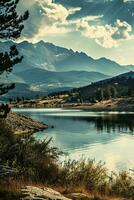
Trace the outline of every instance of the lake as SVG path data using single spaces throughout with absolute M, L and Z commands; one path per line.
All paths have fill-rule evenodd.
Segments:
M 37 133 L 33 135 L 38 139 L 41 140 L 52 137 L 52 145 L 56 146 L 61 150 L 67 153 L 67 155 L 63 156 L 62 159 L 75 159 L 77 160 L 82 158 L 86 159 L 88 158 L 95 159 L 98 163 L 101 159 L 101 161 L 105 162 L 106 167 L 110 170 L 123 170 L 134 169 L 134 113 L 132 112 L 96 112 L 92 112 L 80 110 L 59 109 L 55 109 L 12 109 L 16 112 L 26 115 L 30 116 L 32 118 L 45 123 L 49 125 L 49 129 Z M 54 126 L 54 128 L 51 127 Z

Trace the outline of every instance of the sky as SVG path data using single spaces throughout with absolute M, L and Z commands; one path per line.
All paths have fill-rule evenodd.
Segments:
M 28 9 L 30 13 L 30 17 L 25 24 L 25 28 L 22 34 L 22 40 L 27 40 L 34 43 L 43 40 L 47 42 L 51 42 L 59 46 L 61 46 L 78 51 L 82 51 L 86 53 L 94 58 L 106 57 L 116 61 L 121 64 L 134 64 L 134 0 L 21 0 L 18 6 L 18 11 L 21 13 Z

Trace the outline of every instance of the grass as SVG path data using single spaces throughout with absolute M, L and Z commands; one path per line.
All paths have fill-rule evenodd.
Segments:
M 46 140 L 42 142 L 36 141 L 30 137 L 16 137 L 10 128 L 5 125 L 4 122 L 1 122 L 0 137 L 0 152 L 1 164 L 12 167 L 16 169 L 16 173 L 13 177 L 8 179 L 0 177 L 0 200 L 18 200 L 20 197 L 20 190 L 22 186 L 28 185 L 41 187 L 46 186 L 50 187 L 64 194 L 73 193 L 83 193 L 92 198 L 88 199 L 98 200 L 127 199 L 134 199 L 134 176 L 128 172 L 112 173 L 110 174 L 106 168 L 101 162 L 97 163 L 93 160 L 89 159 L 86 163 L 84 160 L 76 161 L 72 161 L 70 160 L 61 165 L 59 163 L 59 155 L 61 155 L 57 148 L 51 147 L 51 140 Z
M 123 200 L 120 198 L 114 198 L 109 196 L 109 197 L 105 195 L 101 195 L 96 192 L 97 193 L 92 193 L 88 191 L 87 191 L 82 187 L 78 187 L 73 189 L 68 187 L 69 188 L 64 188 L 64 185 L 63 187 L 59 186 L 54 186 L 45 184 L 29 182 L 25 182 L 18 180 L 11 180 L 7 183 L 1 183 L 0 181 L 0 200 L 20 200 L 21 196 L 20 190 L 21 192 L 21 187 L 28 185 L 38 187 L 50 187 L 55 190 L 59 192 L 65 196 L 69 198 L 71 198 L 71 194 L 78 193 L 86 194 L 85 195 L 85 197 L 77 198 L 75 199 L 79 200 Z
M 21 194 L 20 192 L 22 187 L 26 185 L 28 185 L 38 187 L 50 187 L 59 192 L 68 198 L 72 198 L 72 193 L 73 195 L 73 199 L 76 200 L 134 200 L 132 199 L 125 199 L 120 197 L 116 197 L 104 195 L 100 195 L 100 194 L 96 192 L 92 193 L 86 190 L 82 187 L 74 187 L 74 189 L 72 188 L 67 188 L 60 186 L 56 186 L 44 184 L 38 183 L 29 182 L 25 182 L 18 180 L 11 180 L 7 183 L 1 183 L 0 181 L 0 200 L 20 200 L 21 196 Z M 85 195 L 86 196 L 80 196 L 81 193 Z M 75 196 L 74 194 L 76 194 L 76 198 Z
M 20 200 L 21 195 L 20 193 L 21 189 L 20 191 L 21 186 L 18 182 L 14 183 L 13 181 L 6 182 L 0 181 L 0 200 Z
M 105 168 L 101 163 L 96 164 L 94 161 L 89 160 L 88 163 L 81 161 L 78 162 L 70 161 L 63 166 L 59 166 L 58 171 L 53 170 L 51 173 L 55 178 L 55 179 L 44 181 L 39 177 L 33 180 L 29 177 L 26 178 L 22 176 L 21 179 L 18 175 L 16 178 L 3 181 L 3 179 L 0 183 L 0 195 L 4 198 L 1 200 L 13 200 L 11 199 L 18 200 L 20 197 L 20 193 L 21 187 L 28 185 L 33 186 L 40 187 L 44 187 L 44 186 L 52 188 L 69 197 L 68 194 L 75 193 L 82 193 L 89 197 L 88 199 L 99 200 L 112 200 L 121 199 L 132 200 L 134 196 L 134 180 L 130 174 L 126 172 L 123 172 L 119 174 L 113 174 L 109 177 Z M 46 171 L 42 171 L 43 178 Z M 83 200 L 87 199 L 87 197 L 84 197 Z M 33 176 L 37 176 L 36 172 Z

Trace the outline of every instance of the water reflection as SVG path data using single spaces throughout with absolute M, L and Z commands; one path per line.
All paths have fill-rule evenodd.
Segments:
M 106 131 L 108 133 L 114 133 L 118 131 L 119 132 L 124 133 L 122 132 L 126 133 L 130 133 L 133 134 L 134 130 L 134 116 L 129 114 L 115 114 L 117 115 L 113 114 L 111 114 L 107 115 L 94 117 L 85 118 L 84 120 L 86 120 L 90 123 L 91 121 L 95 123 L 95 126 L 99 133 L 100 132 Z
M 98 161 L 101 160 L 105 162 L 107 167 L 112 170 L 117 169 L 126 169 L 133 168 L 134 158 L 133 154 L 134 148 L 134 113 L 124 113 L 92 112 L 87 112 L 79 110 L 73 110 L 51 109 L 29 109 L 25 110 L 17 109 L 16 112 L 20 112 L 33 118 L 40 121 L 44 122 L 49 125 L 48 129 L 41 132 L 35 134 L 35 137 L 42 140 L 47 137 L 53 137 L 53 145 L 68 153 L 69 153 L 69 158 L 76 159 L 83 157 L 89 158 L 94 158 Z M 50 128 L 53 124 L 54 129 Z

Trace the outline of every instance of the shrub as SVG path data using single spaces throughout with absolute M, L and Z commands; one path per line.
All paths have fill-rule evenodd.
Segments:
M 1 164 L 11 167 L 16 169 L 17 175 L 13 179 L 24 182 L 32 182 L 40 185 L 45 183 L 45 185 L 60 187 L 64 188 L 68 191 L 78 190 L 75 188 L 83 188 L 84 191 L 90 192 L 94 194 L 107 195 L 115 196 L 119 196 L 127 198 L 133 198 L 134 194 L 134 181 L 133 176 L 126 172 L 118 173 L 120 174 L 112 173 L 110 177 L 110 175 L 102 162 L 97 163 L 93 160 L 83 161 L 85 160 L 77 161 L 73 161 L 69 160 L 62 164 L 59 164 L 59 155 L 62 153 L 56 148 L 50 146 L 51 139 L 47 139 L 42 142 L 37 141 L 33 138 L 28 136 L 24 138 L 25 137 L 16 137 L 10 129 L 2 119 L 0 122 L 0 160 Z M 15 195 L 11 193 L 8 195 Z M 2 190 L 1 193 L 5 190 Z M 4 181 L 4 179 L 1 180 Z

